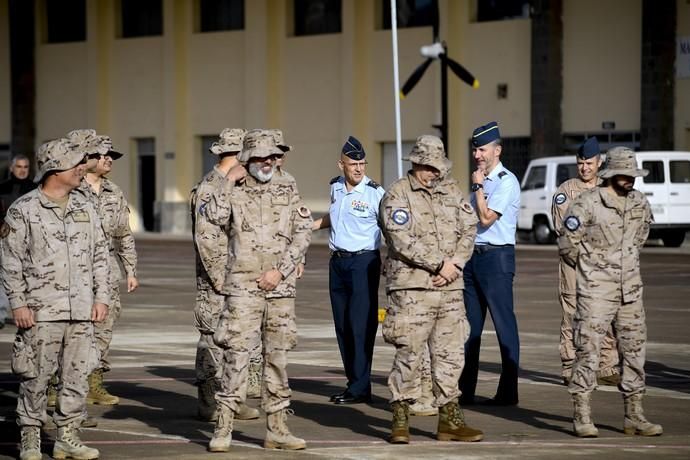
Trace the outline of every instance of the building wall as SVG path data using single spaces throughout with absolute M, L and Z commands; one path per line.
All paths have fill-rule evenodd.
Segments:
M 641 0 L 581 0 L 564 2 L 563 20 L 564 24 L 563 51 L 563 132 L 602 131 L 602 121 L 615 121 L 617 130 L 640 130 L 641 58 Z
M 164 230 L 186 232 L 186 201 L 189 189 L 202 176 L 201 136 L 218 134 L 224 127 L 278 127 L 284 130 L 287 142 L 295 146 L 285 166 L 297 178 L 303 198 L 316 214 L 328 209 L 328 180 L 337 173 L 338 152 L 349 133 L 359 137 L 368 152 L 368 175 L 380 182 L 383 171 L 382 145 L 395 142 L 394 101 L 390 31 L 381 30 L 381 0 L 342 0 L 342 33 L 301 37 L 293 36 L 291 2 L 284 0 L 254 0 L 245 2 L 245 30 L 199 33 L 194 28 L 195 1 L 164 0 L 164 28 L 162 37 L 117 39 L 117 0 L 88 1 L 86 43 L 46 44 L 40 24 L 37 28 L 37 142 L 65 134 L 70 129 L 91 127 L 110 135 L 126 156 L 117 162 L 112 178 L 121 185 L 131 203 L 133 226 L 140 230 L 139 194 L 136 137 L 156 138 L 157 200 L 166 214 Z M 447 40 L 449 56 L 462 64 L 480 80 L 480 89 L 473 89 L 449 75 L 449 149 L 455 176 L 466 187 L 471 167 L 468 143 L 473 128 L 492 120 L 499 121 L 503 137 L 530 136 L 530 58 L 531 22 L 528 18 L 476 23 L 473 0 L 441 0 L 441 38 Z M 601 121 L 614 120 L 618 130 L 639 130 L 640 113 L 640 46 L 641 0 L 564 1 L 563 132 L 601 131 Z M 422 134 L 439 134 L 431 125 L 440 121 L 440 64 L 435 61 L 417 86 L 401 104 L 403 142 L 410 142 Z M 431 27 L 399 29 L 399 57 L 401 85 L 423 60 L 418 48 L 432 42 Z M 9 38 L 0 35 L 0 143 L 10 141 L 9 82 Z M 676 148 L 690 148 L 690 79 L 676 81 Z M 678 35 L 690 35 L 690 4 L 678 1 Z M 0 22 L 8 23 L 7 0 L 0 0 Z M 508 85 L 508 98 L 497 98 L 498 84 Z

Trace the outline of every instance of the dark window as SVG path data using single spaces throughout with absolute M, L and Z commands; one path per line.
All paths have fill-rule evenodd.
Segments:
M 341 33 L 341 0 L 294 0 L 294 31 L 296 36 L 336 33 Z
M 162 0 L 121 0 L 121 12 L 122 38 L 163 35 L 163 19 Z
M 558 164 L 557 168 L 556 177 L 556 187 L 560 186 L 564 182 L 568 180 L 577 176 L 577 165 L 574 163 L 570 164 Z
M 54 43 L 77 42 L 86 40 L 86 7 L 85 0 L 45 0 L 45 8 L 47 32 L 46 39 L 47 43 Z
M 647 184 L 664 183 L 665 178 L 664 171 L 664 166 L 662 161 L 644 161 L 642 164 L 643 169 L 649 170 L 649 175 L 643 178 L 643 182 Z
M 211 153 L 210 153 L 209 149 L 214 142 L 218 140 L 218 135 L 207 135 L 205 136 L 201 136 L 202 170 L 202 176 L 211 171 L 218 160 L 218 157 Z
M 529 18 L 529 0 L 477 0 L 477 22 L 493 21 L 520 18 Z
M 670 161 L 670 171 L 671 183 L 681 183 L 690 184 L 690 161 Z
M 526 180 L 524 186 L 523 184 L 522 190 L 529 190 L 542 189 L 545 187 L 546 173 L 546 166 L 535 166 L 530 169 Z
M 200 0 L 200 32 L 207 32 L 231 30 L 240 30 L 244 29 L 244 0 Z
M 433 26 L 434 7 L 437 0 L 397 0 L 397 26 L 401 28 L 416 27 Z M 383 29 L 391 29 L 391 15 L 390 0 L 381 0 L 383 5 Z

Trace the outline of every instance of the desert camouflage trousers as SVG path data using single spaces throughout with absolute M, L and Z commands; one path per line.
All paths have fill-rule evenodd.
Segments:
M 57 426 L 64 426 L 73 423 L 80 423 L 86 415 L 86 397 L 88 390 L 87 376 L 97 368 L 100 359 L 94 338 L 94 327 L 91 321 L 45 321 L 37 323 L 33 328 L 19 330 L 17 340 L 21 340 L 25 346 L 31 346 L 35 359 L 35 369 L 21 378 L 17 406 L 18 425 L 23 426 L 42 426 L 48 417 L 46 413 L 47 403 L 46 391 L 52 375 L 58 371 L 61 384 L 58 394 L 56 409 L 53 418 Z M 13 355 L 13 368 L 15 358 Z
M 573 320 L 576 309 L 576 269 L 559 259 L 559 300 L 562 312 L 559 349 L 562 365 L 562 377 L 569 380 L 572 375 L 572 368 L 575 361 L 575 346 L 573 336 Z M 597 377 L 606 377 L 619 373 L 619 358 L 612 327 L 609 328 L 601 346 L 600 367 L 597 373 Z
M 595 389 L 597 384 L 597 371 L 600 366 L 601 347 L 608 330 L 612 324 L 617 343 L 621 366 L 621 381 L 618 387 L 625 397 L 643 392 L 645 388 L 645 378 L 644 365 L 646 357 L 646 344 L 647 334 L 644 308 L 642 300 L 626 303 L 578 296 L 576 312 L 574 318 L 574 341 L 576 348 L 576 359 L 573 369 L 572 379 L 568 389 L 571 394 L 589 393 Z
M 388 379 L 388 386 L 392 394 L 391 402 L 402 401 L 416 401 L 422 398 L 423 361 L 428 348 L 430 359 L 430 373 L 433 386 L 434 406 L 439 407 L 459 397 L 458 381 L 464 366 L 464 345 L 469 333 L 469 328 L 464 305 L 462 290 L 445 291 L 425 290 L 400 290 L 389 293 L 389 304 L 382 329 L 385 340 L 395 346 L 396 351 L 391 372 Z
M 113 334 L 113 329 L 121 314 L 121 306 L 119 280 L 112 283 L 111 299 L 106 319 L 102 322 L 94 323 L 94 333 L 97 345 L 101 358 L 99 368 L 106 372 L 112 368 L 108 357 Z
M 252 350 L 258 340 L 262 342 L 264 367 L 263 368 L 261 396 L 263 410 L 267 413 L 274 413 L 290 405 L 291 391 L 289 387 L 287 372 L 287 352 L 297 345 L 297 334 L 294 309 L 295 298 L 267 298 L 248 295 L 243 297 L 230 295 L 226 301 L 226 307 L 223 311 L 214 338 L 215 343 L 225 348 L 223 357 L 221 389 L 216 395 L 216 403 L 237 412 L 240 406 L 246 399 L 249 364 Z
M 204 280 L 198 278 L 196 302 L 194 310 L 194 325 L 200 334 L 197 346 L 195 365 L 196 384 L 201 384 L 213 378 L 220 378 L 224 349 L 214 343 L 213 337 L 222 312 L 225 307 L 226 296 L 219 294 Z M 250 349 L 250 363 L 262 363 L 260 335 Z

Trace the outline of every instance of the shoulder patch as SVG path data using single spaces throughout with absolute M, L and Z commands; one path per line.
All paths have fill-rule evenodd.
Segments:
M 307 218 L 311 216 L 311 211 L 306 206 L 302 206 L 298 208 L 298 214 L 303 218 Z
M 567 229 L 571 231 L 575 231 L 576 230 L 580 227 L 580 223 L 579 219 L 575 216 L 569 216 L 564 220 L 564 224 Z
M 381 187 L 379 184 L 372 180 L 370 180 L 366 185 L 375 189 L 377 189 Z
M 502 171 L 498 173 L 498 178 L 500 179 L 508 174 L 506 171 Z
M 337 177 L 332 178 L 329 183 L 329 185 L 332 185 L 336 183 L 340 178 L 340 176 L 335 176 Z
M 393 222 L 399 225 L 403 225 L 409 221 L 409 214 L 406 210 L 402 209 L 396 209 L 392 212 L 391 217 L 393 221 Z
M 554 201 L 556 205 L 561 205 L 566 202 L 567 198 L 567 196 L 563 193 L 559 193 L 554 196 Z

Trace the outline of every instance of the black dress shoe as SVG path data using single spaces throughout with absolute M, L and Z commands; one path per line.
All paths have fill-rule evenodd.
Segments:
M 517 406 L 519 401 L 516 399 L 496 398 L 496 397 L 482 402 L 483 405 L 490 406 Z
M 332 402 L 335 402 L 335 400 L 340 398 L 346 395 L 347 394 L 347 390 L 343 390 L 342 392 L 335 394 L 331 395 L 329 399 L 331 403 Z
M 335 399 L 334 402 L 337 405 L 365 403 L 371 403 L 371 395 L 354 395 L 348 392 L 347 392 L 340 397 Z

